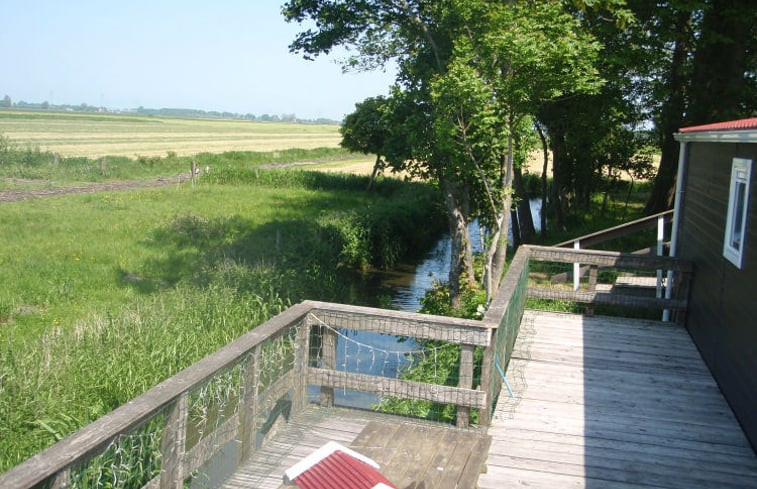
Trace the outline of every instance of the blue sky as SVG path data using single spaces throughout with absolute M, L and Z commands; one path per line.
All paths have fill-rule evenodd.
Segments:
M 343 74 L 335 56 L 322 57 L 313 62 L 289 52 L 288 45 L 302 28 L 296 24 L 287 24 L 280 13 L 284 0 L 235 0 L 197 1 L 193 0 L 65 1 L 3 0 L 0 33 L 0 98 L 8 93 L 14 101 L 101 105 L 111 108 L 176 107 L 260 114 L 294 113 L 301 118 L 325 117 L 339 120 L 354 109 L 354 104 L 368 97 L 387 93 L 394 76 L 393 71 Z

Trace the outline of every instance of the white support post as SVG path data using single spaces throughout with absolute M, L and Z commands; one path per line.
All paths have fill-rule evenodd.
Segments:
M 664 230 L 664 216 L 659 216 L 657 222 L 657 247 L 656 251 L 658 256 L 663 256 Z M 656 271 L 657 277 L 656 294 L 656 298 L 662 298 L 663 269 L 659 269 Z
M 580 263 L 573 263 L 573 290 L 578 292 L 580 283 Z M 580 250 L 580 240 L 575 240 L 572 247 L 576 250 Z

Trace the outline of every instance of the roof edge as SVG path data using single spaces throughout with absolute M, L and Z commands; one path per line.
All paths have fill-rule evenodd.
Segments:
M 674 140 L 681 142 L 711 142 L 734 143 L 757 143 L 757 129 L 748 129 L 746 130 L 724 130 L 702 131 L 680 132 L 674 134 Z

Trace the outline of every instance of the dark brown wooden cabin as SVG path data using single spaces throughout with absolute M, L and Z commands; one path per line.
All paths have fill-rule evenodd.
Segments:
M 757 448 L 757 166 L 757 118 L 680 129 L 675 138 L 681 143 L 676 198 L 675 228 L 672 245 L 676 256 L 694 262 L 694 278 L 691 290 L 686 325 L 701 354 L 739 420 L 753 447 Z

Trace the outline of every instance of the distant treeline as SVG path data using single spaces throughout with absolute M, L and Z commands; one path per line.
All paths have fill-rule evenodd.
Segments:
M 12 108 L 32 110 L 44 110 L 68 112 L 103 113 L 121 113 L 151 116 L 222 119 L 236 119 L 269 122 L 291 122 L 315 124 L 340 124 L 340 122 L 328 118 L 306 119 L 299 118 L 293 113 L 255 115 L 251 113 L 242 114 L 238 113 L 181 108 L 161 108 L 157 109 L 141 107 L 134 109 L 110 109 L 105 107 L 89 105 L 84 102 L 78 105 L 64 104 L 52 104 L 47 101 L 41 102 L 12 101 L 10 96 L 6 95 L 0 101 L 0 108 Z

